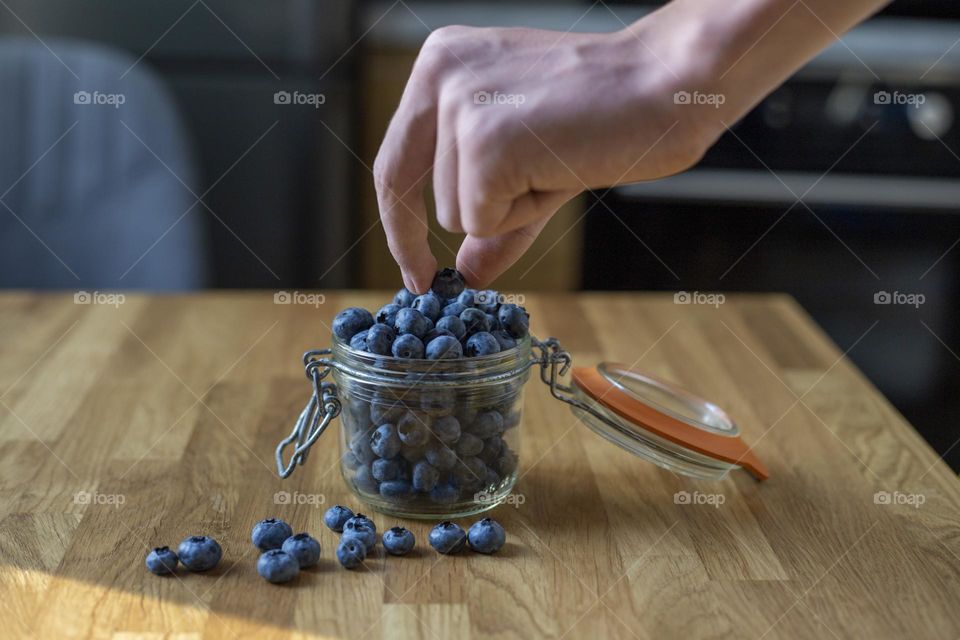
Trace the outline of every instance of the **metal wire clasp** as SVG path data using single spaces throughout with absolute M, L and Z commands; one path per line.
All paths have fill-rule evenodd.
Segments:
M 539 349 L 540 353 L 535 362 L 540 365 L 540 373 L 541 381 L 549 387 L 552 396 L 576 408 L 589 413 L 604 421 L 609 422 L 607 418 L 588 405 L 575 398 L 573 387 L 562 383 L 559 379 L 567 374 L 572 365 L 572 356 L 560 346 L 559 340 L 551 337 L 543 341 L 533 338 L 532 343 L 535 348 Z
M 335 383 L 322 381 L 330 373 L 331 361 L 321 357 L 332 353 L 329 349 L 307 351 L 303 356 L 305 374 L 312 383 L 313 391 L 310 399 L 298 419 L 290 435 L 280 442 L 276 450 L 276 460 L 278 472 L 281 478 L 286 478 L 291 475 L 297 464 L 305 464 L 310 448 L 342 409 Z M 289 463 L 285 465 L 283 457 L 284 450 L 294 441 L 296 444 Z

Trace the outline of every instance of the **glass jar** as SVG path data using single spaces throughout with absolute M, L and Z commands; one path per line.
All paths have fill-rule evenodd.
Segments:
M 336 416 L 340 415 L 340 467 L 345 482 L 362 502 L 381 512 L 402 517 L 442 520 L 467 516 L 491 509 L 507 499 L 518 477 L 524 386 L 534 366 L 554 397 L 568 404 L 586 426 L 617 446 L 674 473 L 709 480 L 720 480 L 730 471 L 742 467 L 761 480 L 769 477 L 766 468 L 740 438 L 738 426 L 718 407 L 670 383 L 614 363 L 573 368 L 570 385 L 560 382 L 571 368 L 572 360 L 555 338 L 542 341 L 527 336 L 514 348 L 488 356 L 448 360 L 409 360 L 357 351 L 334 337 L 332 349 L 310 350 L 302 356 L 307 377 L 312 382 L 313 394 L 290 434 L 275 449 L 279 475 L 285 478 L 306 461 L 309 450 Z M 284 462 L 284 450 L 293 444 L 294 450 L 289 462 Z M 333 382 L 324 380 L 332 372 Z

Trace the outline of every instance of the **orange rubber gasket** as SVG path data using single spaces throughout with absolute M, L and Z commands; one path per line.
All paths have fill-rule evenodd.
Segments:
M 643 426 L 647 430 L 674 443 L 706 456 L 742 467 L 758 480 L 765 480 L 769 478 L 768 470 L 747 445 L 738 437 L 723 436 L 698 429 L 658 410 L 633 397 L 618 387 L 592 367 L 574 367 L 571 376 L 576 385 L 594 400 L 620 417 Z M 618 364 L 609 364 L 610 367 L 629 368 Z

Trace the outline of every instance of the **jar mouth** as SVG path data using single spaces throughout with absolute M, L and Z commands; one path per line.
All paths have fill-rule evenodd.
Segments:
M 490 355 L 453 359 L 407 359 L 374 354 L 354 349 L 336 336 L 332 336 L 332 351 L 336 364 L 335 368 L 363 378 L 379 378 L 391 382 L 407 382 L 447 384 L 458 381 L 474 381 L 480 378 L 505 378 L 524 373 L 528 370 L 531 362 L 531 340 L 529 335 L 517 341 L 516 347 Z

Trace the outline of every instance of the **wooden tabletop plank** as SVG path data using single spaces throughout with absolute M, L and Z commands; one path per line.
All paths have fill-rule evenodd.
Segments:
M 520 479 L 511 502 L 494 512 L 508 530 L 508 544 L 497 556 L 438 556 L 425 543 L 429 523 L 406 523 L 418 537 L 419 549 L 409 558 L 372 557 L 362 572 L 346 572 L 332 558 L 337 537 L 322 525 L 323 509 L 334 502 L 359 507 L 340 477 L 336 435 L 325 434 L 305 465 L 286 481 L 277 478 L 272 449 L 291 427 L 310 390 L 298 359 L 306 348 L 327 346 L 333 313 L 348 305 L 377 308 L 391 297 L 386 292 L 326 292 L 316 306 L 274 303 L 273 292 L 220 292 L 177 296 L 128 295 L 118 307 L 74 304 L 72 295 L 20 293 L 0 294 L 0 535 L 0 617 L 12 637 L 122 637 L 126 634 L 194 634 L 198 637 L 623 638 L 690 637 L 957 637 L 960 632 L 960 528 L 960 481 L 844 355 L 860 343 L 834 345 L 791 298 L 780 295 L 730 295 L 721 306 L 679 305 L 664 294 L 545 294 L 526 297 L 536 335 L 558 337 L 579 366 L 615 360 L 672 380 L 726 408 L 772 473 L 764 484 L 739 471 L 716 483 L 681 478 L 614 447 L 588 430 L 532 376 L 525 393 Z M 257 578 L 249 532 L 253 522 L 273 514 L 317 535 L 323 548 L 321 565 L 287 586 L 272 586 Z M 147 549 L 198 533 L 214 535 L 226 550 L 221 566 L 209 573 L 156 578 L 142 568 Z M 677 495 L 706 496 L 708 504 L 684 504 Z M 397 520 L 370 513 L 382 530 Z M 875 321 L 863 318 L 864 336 Z

